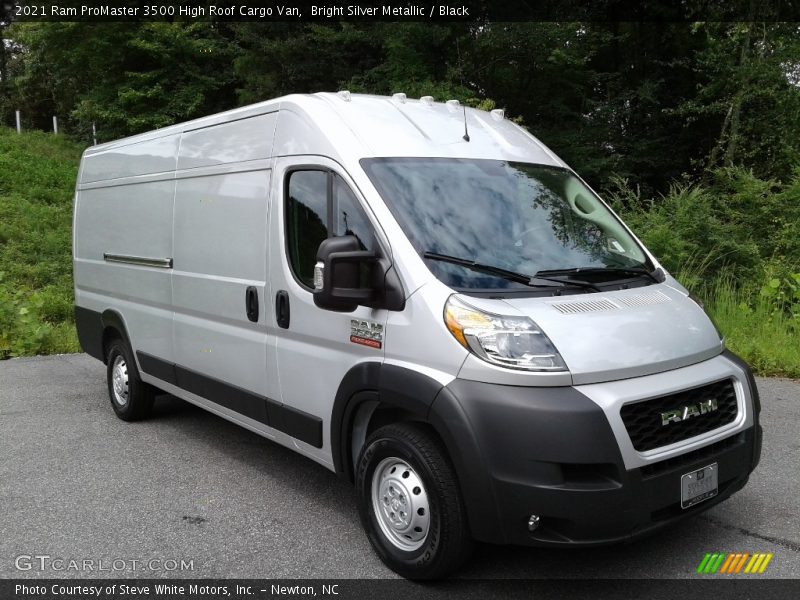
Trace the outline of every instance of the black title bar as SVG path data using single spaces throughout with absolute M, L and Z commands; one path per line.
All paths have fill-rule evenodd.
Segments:
M 441 21 L 630 21 L 653 22 L 728 21 L 800 21 L 800 0 L 496 0 L 443 0 L 439 1 L 411 0 L 356 0 L 346 1 L 270 0 L 263 2 L 256 0 L 188 0 L 181 2 L 166 0 L 151 0 L 147 2 L 119 2 L 96 0 L 52 2 L 17 1 L 4 0 L 0 20 L 113 22 L 118 21 L 209 21 L 318 22 L 350 21 L 354 22 Z

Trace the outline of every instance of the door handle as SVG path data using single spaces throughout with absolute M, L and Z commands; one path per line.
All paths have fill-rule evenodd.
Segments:
M 246 312 L 248 319 L 252 322 L 257 322 L 259 318 L 259 305 L 257 288 L 253 286 L 249 286 L 246 290 Z
M 288 329 L 290 322 L 290 308 L 288 291 L 281 290 L 276 293 L 276 317 L 277 323 L 281 328 Z

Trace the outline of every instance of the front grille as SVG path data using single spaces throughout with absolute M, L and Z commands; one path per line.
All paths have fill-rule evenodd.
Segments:
M 657 398 L 623 405 L 620 414 L 635 449 L 639 451 L 646 451 L 676 443 L 711 431 L 734 421 L 737 415 L 738 409 L 733 379 L 726 379 L 710 384 Z M 671 422 L 666 425 L 662 425 L 662 413 L 690 406 L 698 406 L 711 399 L 716 400 L 717 409 L 687 418 L 679 422 Z

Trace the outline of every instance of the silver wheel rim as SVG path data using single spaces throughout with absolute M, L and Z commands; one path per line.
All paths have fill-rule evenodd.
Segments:
M 396 547 L 404 551 L 413 551 L 419 549 L 424 543 L 430 530 L 430 510 L 429 499 L 421 478 L 409 464 L 395 456 L 381 460 L 373 474 L 371 489 L 373 510 L 377 521 L 384 536 Z
M 114 402 L 121 407 L 126 406 L 129 400 L 129 392 L 128 369 L 125 359 L 119 354 L 115 359 L 112 368 L 112 389 Z

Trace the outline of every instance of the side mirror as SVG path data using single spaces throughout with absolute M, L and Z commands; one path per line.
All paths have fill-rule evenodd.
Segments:
M 403 310 L 405 302 L 399 279 L 388 261 L 374 252 L 362 250 L 358 239 L 352 235 L 327 238 L 320 244 L 317 254 L 317 262 L 314 269 L 314 303 L 320 308 L 340 312 L 352 312 L 360 305 L 375 308 L 385 308 L 391 310 Z

